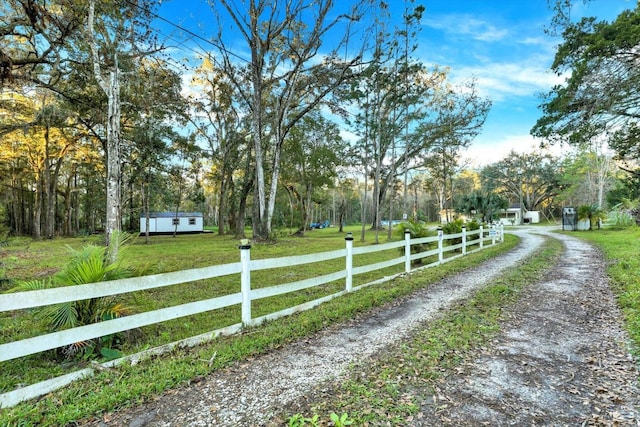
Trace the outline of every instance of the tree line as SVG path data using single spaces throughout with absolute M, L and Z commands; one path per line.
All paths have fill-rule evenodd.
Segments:
M 624 79 L 636 78 L 633 46 L 624 45 L 629 27 L 636 29 L 637 10 L 625 12 L 624 23 L 563 23 L 565 30 L 554 69 L 578 68 L 592 73 L 573 73 L 566 86 L 555 88 L 544 101 L 542 117 L 532 132 L 550 143 L 560 141 L 592 147 L 606 135 L 620 158 L 626 158 L 627 179 L 611 181 L 613 169 L 598 150 L 583 150 L 576 157 L 559 159 L 541 152 L 524 155 L 513 153 L 501 162 L 473 172 L 460 163 L 461 154 L 480 131 L 492 103 L 479 95 L 474 81 L 454 86 L 445 67 L 424 64 L 415 57 L 416 42 L 424 7 L 411 0 L 404 0 L 402 19 L 393 21 L 389 5 L 381 1 L 359 0 L 346 5 L 329 0 L 280 2 L 219 0 L 210 3 L 215 17 L 212 28 L 234 30 L 213 32 L 207 50 L 199 51 L 196 66 L 177 60 L 169 39 L 159 40 L 157 2 L 70 0 L 9 0 L 4 3 L 0 31 L 0 219 L 6 232 L 42 238 L 104 231 L 107 244 L 113 231 L 138 229 L 139 221 L 153 211 L 203 211 L 220 233 L 244 238 L 246 224 L 251 226 L 253 239 L 270 240 L 278 227 L 286 226 L 303 235 L 313 220 L 333 219 L 337 224 L 357 221 L 378 227 L 384 219 L 432 217 L 442 209 L 483 211 L 489 221 L 505 203 L 521 202 L 527 209 L 553 211 L 562 201 L 587 191 L 601 204 L 609 186 L 616 185 L 617 199 L 638 197 L 631 182 L 638 153 L 635 110 L 628 101 L 638 85 Z M 585 85 L 617 69 L 616 82 L 606 91 L 593 91 Z M 585 182 L 571 182 L 580 167 L 594 175 L 594 190 L 579 190 Z M 624 32 L 602 49 L 597 33 Z M 619 89 L 609 100 L 597 99 L 613 91 Z

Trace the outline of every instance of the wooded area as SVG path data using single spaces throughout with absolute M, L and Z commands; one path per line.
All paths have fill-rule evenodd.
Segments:
M 107 244 L 115 230 L 139 230 L 139 221 L 153 211 L 203 211 L 207 225 L 240 238 L 251 225 L 253 239 L 272 240 L 279 228 L 304 235 L 311 222 L 329 220 L 336 225 L 359 222 L 375 226 L 393 219 L 436 220 L 441 209 L 475 212 L 487 220 L 508 203 L 556 216 L 563 203 L 608 208 L 639 199 L 638 48 L 640 41 L 640 12 L 637 7 L 620 15 L 613 23 L 563 21 L 559 6 L 555 30 L 564 37 L 553 66 L 555 72 L 573 71 L 566 84 L 553 89 L 543 101 L 542 116 L 532 131 L 544 144 L 565 143 L 580 149 L 560 159 L 543 151 L 511 155 L 478 171 L 461 162 L 461 155 L 481 129 L 492 103 L 478 94 L 475 82 L 452 85 L 447 70 L 435 64 L 423 64 L 414 55 L 424 6 L 405 0 L 402 24 L 393 26 L 386 3 L 372 0 L 352 1 L 348 7 L 330 0 L 297 0 L 283 4 L 260 0 L 247 3 L 227 0 L 211 3 L 218 20 L 211 28 L 231 27 L 235 31 L 214 31 L 195 69 L 189 67 L 157 30 L 159 2 L 68 0 L 6 0 L 0 7 L 0 235 L 30 235 L 37 239 L 105 232 Z M 248 57 L 236 54 L 240 41 Z M 342 138 L 347 131 L 355 137 L 352 141 Z

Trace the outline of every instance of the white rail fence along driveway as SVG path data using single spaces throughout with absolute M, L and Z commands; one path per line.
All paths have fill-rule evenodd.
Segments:
M 239 274 L 239 292 L 136 314 L 11 342 L 0 344 L 0 363 L 88 340 L 200 313 L 209 312 L 232 306 L 241 305 L 241 316 L 238 323 L 220 329 L 104 363 L 97 367 L 110 367 L 127 362 L 134 363 L 140 359 L 165 352 L 177 347 L 193 346 L 213 339 L 219 336 L 238 333 L 243 327 L 256 325 L 314 307 L 344 294 L 375 284 L 384 282 L 419 269 L 432 267 L 482 249 L 488 241 L 492 244 L 503 241 L 503 229 L 501 224 L 487 228 L 446 235 L 439 228 L 437 236 L 413 239 L 407 231 L 403 240 L 375 245 L 354 247 L 352 233 L 347 233 L 344 249 L 312 254 L 254 260 L 250 258 L 250 244 L 240 245 L 240 262 L 111 281 L 25 292 L 0 294 L 0 313 L 88 299 L 104 297 L 170 286 L 184 283 Z M 344 258 L 344 268 L 329 274 L 263 288 L 252 288 L 251 273 L 261 270 L 293 267 L 332 260 Z M 344 279 L 344 287 L 341 291 L 272 313 L 257 317 L 252 316 L 252 302 L 265 298 L 287 294 Z M 0 394 L 0 408 L 13 406 L 25 400 L 44 395 L 73 381 L 93 374 L 95 368 L 91 367 Z M 357 286 L 352 285 L 354 276 L 403 264 L 405 271 Z M 375 263 L 358 266 L 353 265 L 354 256 L 370 254 L 395 248 L 401 256 Z M 430 244 L 435 248 L 423 252 L 411 253 L 412 246 Z M 431 257 L 436 261 L 411 269 L 416 261 Z

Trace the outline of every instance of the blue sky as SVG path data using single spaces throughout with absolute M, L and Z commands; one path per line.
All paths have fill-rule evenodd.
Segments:
M 455 83 L 474 79 L 482 95 L 492 100 L 493 105 L 482 131 L 465 155 L 475 166 L 501 160 L 511 149 L 526 153 L 539 145 L 528 133 L 540 115 L 541 94 L 549 91 L 554 84 L 561 83 L 564 79 L 551 73 L 549 69 L 559 39 L 546 35 L 543 29 L 549 25 L 553 12 L 549 9 L 547 0 L 417 0 L 416 4 L 423 4 L 426 8 L 418 38 L 418 49 L 415 55 L 425 63 L 450 67 L 450 77 Z M 160 15 L 206 38 L 212 35 L 207 29 L 213 27 L 211 9 L 199 0 L 175 0 L 163 4 L 159 11 Z M 576 0 L 570 17 L 575 21 L 584 16 L 595 16 L 601 19 L 612 20 L 623 10 L 635 7 L 635 0 Z M 389 0 L 391 7 L 399 10 L 393 15 L 401 18 L 404 5 L 403 0 Z M 198 42 L 201 47 L 210 48 L 204 42 Z M 184 51 L 185 56 L 193 55 L 192 51 Z M 177 36 L 174 28 L 172 38 Z
M 432 0 L 424 2 L 427 8 L 419 41 L 419 55 L 425 63 L 437 63 L 451 67 L 451 78 L 457 81 L 475 79 L 482 95 L 491 99 L 493 103 L 482 132 L 474 141 L 466 156 L 476 164 L 490 163 L 501 159 L 512 149 L 521 152 L 531 151 L 539 145 L 528 133 L 541 113 L 538 107 L 542 101 L 540 95 L 549 91 L 554 84 L 562 83 L 564 77 L 558 77 L 549 71 L 559 40 L 548 35 L 543 31 L 549 24 L 553 14 L 545 0 Z M 586 3 L 578 0 L 571 13 L 572 21 L 584 16 L 593 16 L 612 21 L 622 10 L 635 7 L 635 2 L 626 0 L 596 0 Z

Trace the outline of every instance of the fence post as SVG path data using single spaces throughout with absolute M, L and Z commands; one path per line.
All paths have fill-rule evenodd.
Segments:
M 405 272 L 410 274 L 411 270 L 411 242 L 410 244 L 411 239 L 411 235 L 409 229 L 405 229 L 404 235 L 405 241 Z
M 484 234 L 483 226 L 481 225 L 480 224 L 479 231 L 479 248 L 481 249 L 483 248 Z
M 462 254 L 463 256 L 466 255 L 466 243 L 467 239 L 466 232 L 466 225 L 462 225 Z
M 245 326 L 249 325 L 251 318 L 251 294 L 250 271 L 250 250 L 251 246 L 248 241 L 248 239 L 242 239 L 239 247 L 240 251 L 241 269 L 241 282 L 242 304 L 241 310 L 242 324 Z
M 501 221 L 499 224 L 500 234 L 500 242 L 504 242 L 504 225 Z
M 348 232 L 345 237 L 346 249 L 346 291 L 351 293 L 352 289 L 352 280 L 353 274 L 352 276 L 353 264 L 353 242 L 354 238 L 351 232 Z
M 443 230 L 441 226 L 440 225 L 437 229 L 438 233 L 438 250 L 439 264 L 443 264 Z
M 497 229 L 496 231 L 496 226 L 495 224 L 491 224 L 490 229 L 491 229 L 490 232 L 492 239 L 492 245 L 495 245 L 496 239 L 496 235 Z

